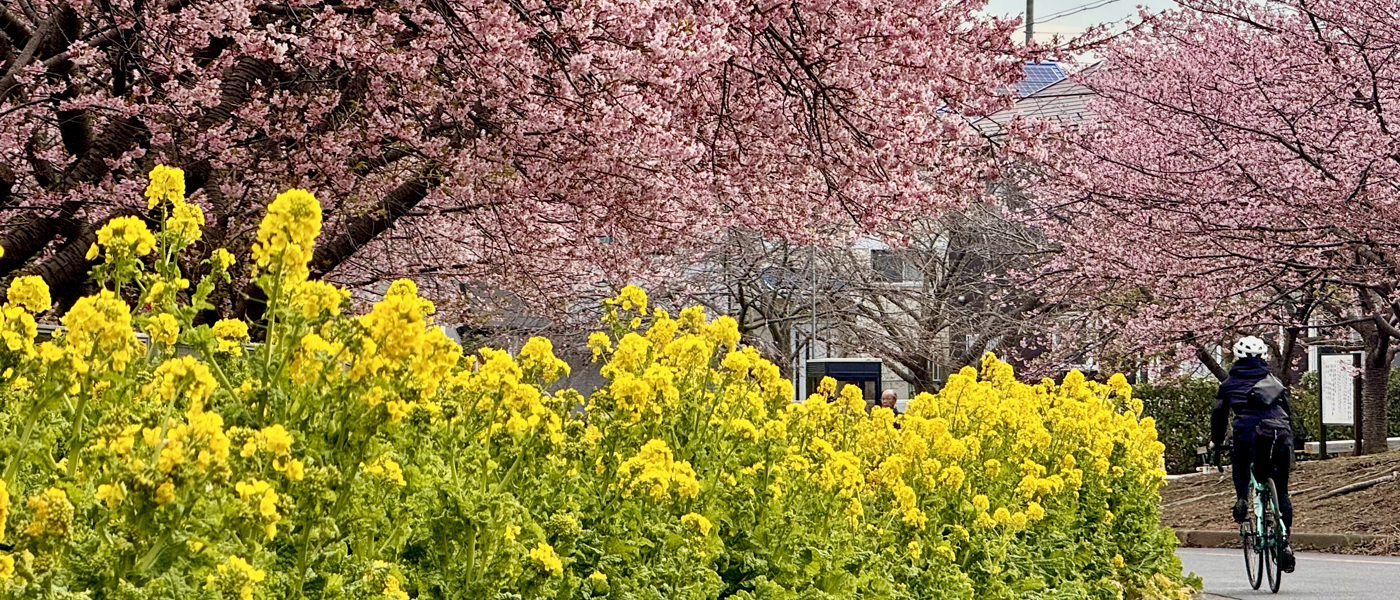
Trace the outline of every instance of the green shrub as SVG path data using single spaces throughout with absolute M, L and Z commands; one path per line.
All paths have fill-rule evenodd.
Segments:
M 1195 449 L 1208 441 L 1210 432 L 1210 411 L 1220 382 L 1206 378 L 1188 378 L 1150 384 L 1141 384 L 1134 386 L 1134 396 L 1144 401 L 1144 415 L 1153 417 L 1157 423 L 1160 441 L 1164 444 L 1165 469 L 1170 473 L 1190 473 L 1201 463 Z

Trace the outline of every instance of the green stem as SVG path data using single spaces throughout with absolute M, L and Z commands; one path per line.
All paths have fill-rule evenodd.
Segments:
M 68 470 L 69 474 L 76 474 L 79 462 L 81 458 L 80 453 L 76 451 L 76 446 L 82 427 L 89 398 L 89 394 L 85 394 L 79 399 L 66 447 L 65 459 L 68 455 L 73 457 L 73 463 Z
M 309 522 L 302 526 L 301 538 L 298 544 L 300 548 L 298 552 L 297 567 L 297 582 L 294 597 L 299 598 L 303 598 L 303 591 L 305 580 L 305 574 L 308 568 L 309 536 L 312 526 Z M 318 501 L 315 506 L 319 508 L 320 504 Z M 309 514 L 316 514 L 314 511 Z
M 171 540 L 172 534 L 168 532 L 157 541 L 157 542 L 143 557 L 137 566 L 138 573 L 145 574 L 154 564 Z
M 206 343 L 205 349 L 207 356 L 211 358 L 208 362 L 213 368 L 214 373 L 224 387 L 231 394 L 234 387 L 224 371 L 217 361 L 211 359 L 214 355 L 214 343 Z
M 465 571 L 468 575 L 468 583 L 475 582 L 475 564 L 477 543 L 477 539 L 480 531 L 476 526 L 474 522 L 468 521 L 468 537 L 470 541 L 466 545 L 466 556 L 465 560 L 466 566 Z
M 14 453 L 9 457 L 4 471 L 3 478 L 11 495 L 17 494 L 18 490 L 15 479 L 15 473 L 18 467 L 20 458 L 24 455 L 36 424 L 42 412 L 43 403 L 36 403 L 26 420 L 20 442 Z

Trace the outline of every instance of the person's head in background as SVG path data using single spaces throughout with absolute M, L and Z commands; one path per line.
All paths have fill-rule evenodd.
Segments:
M 880 406 L 891 409 L 895 409 L 897 401 L 897 395 L 895 391 L 891 389 L 887 389 L 883 391 L 880 400 Z

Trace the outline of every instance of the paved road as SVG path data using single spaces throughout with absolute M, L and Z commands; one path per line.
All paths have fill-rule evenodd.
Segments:
M 1284 574 L 1281 589 L 1277 596 L 1268 593 L 1267 581 L 1259 592 L 1251 589 L 1247 581 L 1242 554 L 1240 550 L 1183 548 L 1178 550 L 1186 573 L 1194 572 L 1203 578 L 1206 592 L 1230 598 L 1245 599 L 1274 597 L 1281 598 L 1330 600 L 1394 600 L 1400 597 L 1400 558 L 1303 553 L 1298 554 L 1296 572 Z

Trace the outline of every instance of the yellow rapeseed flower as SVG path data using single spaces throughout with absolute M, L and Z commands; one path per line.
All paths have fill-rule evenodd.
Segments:
M 180 325 L 173 315 L 166 313 L 159 313 L 148 320 L 145 327 L 147 334 L 151 340 L 160 346 L 167 348 L 174 346 L 178 339 L 180 331 Z
M 159 504 L 163 505 L 174 501 L 175 497 L 175 489 L 173 483 L 167 480 L 158 487 L 155 493 L 155 501 Z
M 7 295 L 9 303 L 23 307 L 30 312 L 36 314 L 44 312 L 51 307 L 51 299 L 49 287 L 41 276 L 21 276 L 14 279 L 9 286 Z
M 310 273 L 307 264 L 311 257 L 315 238 L 319 235 L 322 224 L 321 206 L 309 191 L 298 189 L 292 189 L 278 195 L 268 206 L 266 214 L 259 227 L 256 241 L 252 247 L 252 255 L 257 268 L 276 274 L 285 282 L 294 283 L 306 280 Z
M 27 498 L 27 504 L 32 513 L 32 519 L 23 534 L 31 538 L 43 536 L 62 538 L 68 535 L 74 516 L 74 508 L 63 489 L 49 486 L 41 493 Z
M 563 571 L 563 565 L 561 560 L 554 551 L 553 547 L 544 541 L 540 541 L 536 547 L 530 550 L 529 555 L 532 560 L 541 570 L 550 575 L 557 576 L 562 575 Z
M 103 484 L 99 485 L 95 495 L 96 499 L 102 501 L 110 508 L 115 508 L 124 499 L 125 495 L 124 485 L 119 482 L 115 484 Z
M 122 256 L 130 256 L 139 257 L 149 255 L 155 248 L 155 238 L 141 218 L 133 216 L 123 216 L 112 219 L 97 231 L 97 245 L 106 250 L 109 260 Z M 91 248 L 88 254 L 93 258 L 97 257 Z
M 174 203 L 183 201 L 185 197 L 185 183 L 183 170 L 161 164 L 154 167 L 149 174 L 149 183 L 145 191 L 149 209 L 153 209 L 162 202 Z
M 646 443 L 636 455 L 623 462 L 619 468 L 619 477 L 630 482 L 627 488 L 628 493 L 639 490 L 657 500 L 665 500 L 673 495 L 684 498 L 694 498 L 699 492 L 699 484 L 694 470 L 687 461 L 673 461 L 672 452 L 665 442 L 659 439 L 652 439 Z
M 236 261 L 234 256 L 227 250 L 223 248 L 217 248 L 212 252 L 210 260 L 212 265 L 219 271 L 227 271 L 233 266 Z
M 217 343 L 215 349 L 217 353 L 236 356 L 243 354 L 243 345 L 249 338 L 247 324 L 241 320 L 235 319 L 222 319 L 214 323 L 211 329 Z
M 699 533 L 699 537 L 708 537 L 712 527 L 712 523 L 705 517 L 697 513 L 689 513 L 680 517 L 683 524 L 692 528 Z
M 188 399 L 191 405 L 201 404 L 213 394 L 217 384 L 208 367 L 196 358 L 188 355 L 169 359 L 155 369 L 151 382 L 146 385 L 143 391 L 147 394 L 155 394 L 162 402 L 173 402 L 181 393 Z

